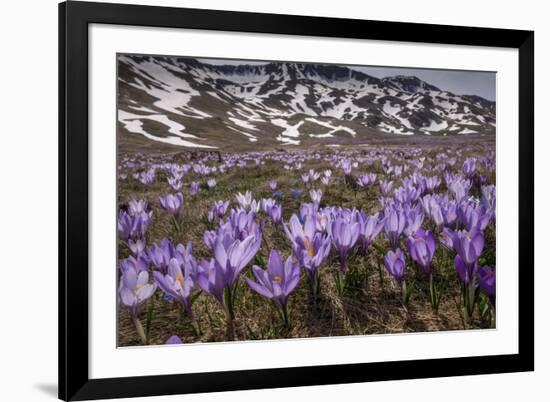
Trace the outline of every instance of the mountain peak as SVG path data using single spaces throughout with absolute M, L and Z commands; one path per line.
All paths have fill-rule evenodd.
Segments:
M 392 76 L 383 78 L 382 81 L 388 85 L 396 89 L 401 90 L 405 92 L 413 93 L 429 91 L 442 91 L 437 87 L 428 83 L 415 76 L 395 75 L 397 76 Z

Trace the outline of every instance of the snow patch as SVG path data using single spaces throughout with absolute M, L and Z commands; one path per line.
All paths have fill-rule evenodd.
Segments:
M 154 136 L 147 132 L 143 128 L 143 121 L 139 118 L 127 117 L 129 116 L 124 117 L 124 112 L 119 110 L 119 120 L 124 126 L 128 131 L 136 134 L 140 134 L 151 140 L 164 143 L 191 148 L 217 149 L 217 147 L 213 146 L 198 144 L 185 140 L 178 136 L 160 137 Z M 128 115 L 133 116 L 129 112 Z M 121 111 L 123 114 L 121 117 Z M 192 137 L 199 138 L 194 136 Z
M 175 75 L 170 70 L 174 68 L 164 63 L 147 61 L 140 63 L 135 62 L 132 58 L 126 57 L 120 57 L 125 62 L 138 74 L 147 78 L 154 77 L 153 81 L 155 85 L 146 85 L 140 78 L 135 78 L 134 82 L 128 84 L 143 91 L 157 99 L 154 105 L 159 108 L 175 114 L 201 119 L 212 116 L 208 114 L 190 106 L 189 104 L 193 96 L 200 96 L 199 92 L 193 89 L 187 81 Z
M 282 136 L 289 137 L 298 138 L 300 135 L 298 129 L 304 122 L 305 121 L 301 121 L 295 125 L 290 125 L 286 120 L 280 119 L 274 119 L 270 121 L 274 125 L 281 127 L 285 129 L 278 138 Z
M 420 128 L 422 129 L 422 130 L 431 132 L 445 130 L 448 126 L 447 120 L 443 120 L 439 123 L 438 124 L 435 120 L 431 120 L 429 126 Z
M 185 130 L 185 126 L 181 124 L 171 120 L 165 115 L 158 114 L 150 115 L 139 115 L 133 114 L 119 109 L 118 115 L 119 121 L 123 123 L 127 120 L 131 119 L 134 120 L 136 119 L 141 120 L 151 120 L 156 121 L 168 127 L 168 132 L 180 137 L 185 138 L 200 138 L 196 136 L 182 131 Z
M 318 120 L 314 118 L 306 118 L 305 120 L 312 122 L 319 125 L 330 129 L 330 131 L 324 134 L 317 135 L 313 135 L 319 138 L 330 136 L 334 133 L 338 131 L 345 131 L 349 133 L 354 137 L 355 137 L 356 133 L 354 130 L 348 127 L 340 125 L 338 126 L 334 126 L 327 122 L 325 122 Z
M 226 126 L 230 129 L 247 137 L 250 142 L 256 142 L 258 141 L 256 137 L 251 134 L 245 132 L 237 129 L 233 127 L 229 126 Z
M 475 134 L 478 132 L 467 128 L 465 128 L 461 131 L 457 133 L 463 135 L 473 134 Z
M 404 135 L 414 135 L 414 133 L 412 132 L 398 130 L 393 126 L 391 126 L 384 122 L 381 122 L 377 127 L 380 131 L 393 134 Z
M 396 116 L 399 111 L 401 111 L 401 107 L 398 103 L 396 106 L 392 106 L 390 101 L 386 101 L 383 106 L 383 110 L 384 112 L 393 116 Z
M 249 129 L 251 130 L 258 131 L 258 129 L 253 125 L 246 121 L 242 120 L 232 117 L 230 117 L 229 120 L 233 122 L 235 124 L 243 128 Z

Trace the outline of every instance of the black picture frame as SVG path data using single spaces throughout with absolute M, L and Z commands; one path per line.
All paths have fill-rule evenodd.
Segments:
M 59 398 L 66 400 L 81 400 L 175 394 L 389 380 L 530 371 L 534 368 L 534 32 L 517 30 L 328 18 L 132 5 L 111 4 L 71 1 L 59 4 Z M 519 258 L 518 262 L 519 312 L 518 354 L 352 364 L 188 374 L 96 379 L 89 379 L 88 320 L 88 211 L 88 27 L 91 23 L 279 34 L 496 47 L 515 48 L 519 53 L 519 127 Z

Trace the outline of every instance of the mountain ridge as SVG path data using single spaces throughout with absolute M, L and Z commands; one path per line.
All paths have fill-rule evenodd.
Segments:
M 332 145 L 365 141 L 374 136 L 494 136 L 496 104 L 477 95 L 457 95 L 439 88 L 414 76 L 397 75 L 380 79 L 345 66 L 287 62 L 273 62 L 265 64 L 208 64 L 193 58 L 178 57 L 118 55 L 118 104 L 119 138 L 153 141 L 188 148 L 222 149 L 229 145 L 235 147 L 247 145 L 286 146 Z

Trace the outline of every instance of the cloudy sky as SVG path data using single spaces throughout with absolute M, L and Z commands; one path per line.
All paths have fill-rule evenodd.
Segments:
M 364 66 L 350 66 L 350 68 L 361 71 L 369 75 L 380 78 L 398 75 L 406 75 L 415 76 L 443 90 L 449 91 L 459 95 L 478 95 L 493 101 L 496 99 L 496 74 L 493 72 L 481 72 L 475 71 L 453 70 L 424 69 L 412 68 Z M 264 62 L 257 62 L 221 59 L 199 59 L 201 62 L 218 65 L 227 64 L 237 65 L 242 64 L 267 64 Z

